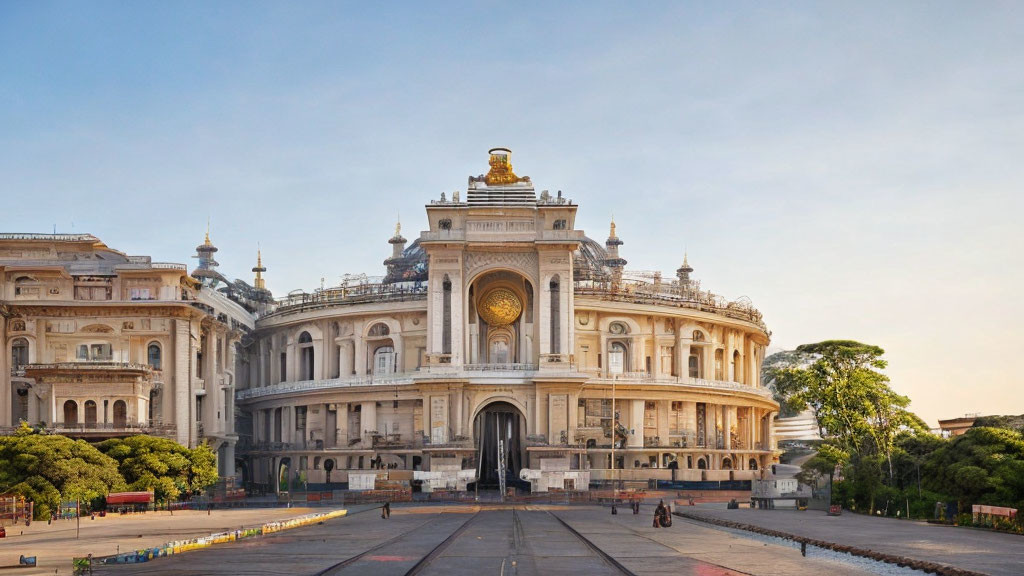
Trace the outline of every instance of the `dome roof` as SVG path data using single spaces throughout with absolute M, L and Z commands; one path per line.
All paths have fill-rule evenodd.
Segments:
M 611 277 L 611 273 L 604 263 L 608 258 L 605 248 L 591 238 L 584 236 L 579 248 L 574 255 L 574 278 L 578 280 L 606 280 Z

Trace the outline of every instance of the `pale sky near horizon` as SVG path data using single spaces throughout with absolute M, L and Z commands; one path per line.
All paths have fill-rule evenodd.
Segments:
M 251 280 L 257 243 L 261 243 L 269 286 L 276 295 L 337 283 L 343 273 L 381 274 L 398 213 L 407 239 L 426 227 L 423 204 L 466 186 L 466 176 L 486 172 L 488 147 L 508 146 L 516 172 L 579 203 L 577 226 L 602 243 L 614 213 L 629 268 L 674 274 L 686 250 L 703 286 L 731 299 L 747 295 L 764 314 L 777 349 L 828 339 L 856 339 L 886 348 L 892 384 L 929 423 L 967 413 L 1024 413 L 1022 268 L 1024 240 L 1024 4 L 1011 2 L 787 3 L 470 3 L 44 2 L 0 0 L 0 232 L 92 232 L 117 250 L 188 264 L 210 218 L 222 273 Z

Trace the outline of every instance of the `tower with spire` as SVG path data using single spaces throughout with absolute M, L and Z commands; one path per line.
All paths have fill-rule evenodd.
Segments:
M 257 266 L 251 269 L 255 273 L 254 286 L 257 290 L 266 290 L 265 281 L 261 274 L 267 270 L 262 264 L 261 251 L 258 247 Z
M 196 255 L 192 257 L 199 259 L 198 269 L 202 270 L 212 270 L 220 265 L 214 260 L 213 256 L 218 250 L 212 243 L 210 239 L 210 227 L 208 220 L 204 243 L 196 247 Z
M 619 252 L 619 246 L 623 245 L 623 241 L 616 236 L 616 225 L 613 217 L 610 224 L 610 234 L 605 244 L 607 256 L 603 264 L 611 270 L 613 284 L 617 285 L 621 282 L 623 270 L 628 261 L 620 257 Z
M 688 286 L 691 284 L 690 273 L 693 272 L 693 268 L 688 264 L 688 253 L 684 250 L 684 261 L 681 267 L 677 269 L 677 276 L 680 286 Z

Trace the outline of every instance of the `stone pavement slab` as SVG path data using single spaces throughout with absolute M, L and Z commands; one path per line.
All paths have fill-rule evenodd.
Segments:
M 677 518 L 669 528 L 652 528 L 654 505 L 643 505 L 640 515 L 634 515 L 620 508 L 619 514 L 612 516 L 607 508 L 581 508 L 570 514 L 560 512 L 556 514 L 630 570 L 638 574 L 747 574 L 763 576 L 784 576 L 806 574 L 827 574 L 839 576 L 853 576 L 871 573 L 861 568 L 825 558 L 803 557 L 798 549 L 748 538 Z
M 209 514 L 205 511 L 176 511 L 172 514 L 166 511 L 124 515 L 112 514 L 94 519 L 82 518 L 80 522 L 80 535 L 76 538 L 76 520 L 59 520 L 51 523 L 35 521 L 29 526 L 8 527 L 8 537 L 0 540 L 0 566 L 16 565 L 20 555 L 36 556 L 39 562 L 36 568 L 0 569 L 0 575 L 15 574 L 22 576 L 41 574 L 53 575 L 57 569 L 62 574 L 70 574 L 73 556 L 85 557 L 91 552 L 95 556 L 109 555 L 130 550 L 156 546 L 170 541 L 189 538 L 246 527 L 257 526 L 266 522 L 291 518 L 312 512 L 329 510 L 329 508 L 278 508 L 215 510 Z
M 185 575 L 214 574 L 316 574 L 343 561 L 374 549 L 339 573 L 387 575 L 403 573 L 437 545 L 453 534 L 467 519 L 471 520 L 421 573 L 450 576 L 489 574 L 512 576 L 544 576 L 568 574 L 607 576 L 620 572 L 557 519 L 556 515 L 597 546 L 638 575 L 708 576 L 829 574 L 839 576 L 858 576 L 870 572 L 835 561 L 801 557 L 797 548 L 765 542 L 678 518 L 670 529 L 650 528 L 653 506 L 643 506 L 643 515 L 622 514 L 611 516 L 608 508 L 581 506 L 566 507 L 524 506 L 520 507 L 393 505 L 391 520 L 382 520 L 377 509 L 351 507 L 347 517 L 260 538 L 240 541 L 135 565 L 103 566 L 96 574 L 181 574 Z
M 921 522 L 875 517 L 845 512 L 840 516 L 829 516 L 823 511 L 814 511 L 742 509 L 734 510 L 706 507 L 678 507 L 677 512 L 762 527 L 798 536 L 941 564 L 997 576 L 1019 576 L 1024 574 L 1024 536 L 979 530 L 936 525 Z

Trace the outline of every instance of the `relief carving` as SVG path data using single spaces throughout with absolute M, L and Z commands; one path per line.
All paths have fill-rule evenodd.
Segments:
M 492 268 L 509 268 L 522 273 L 535 280 L 537 279 L 538 259 L 537 254 L 533 252 L 490 252 L 484 253 L 468 252 L 465 256 L 465 269 L 467 276 L 472 276 L 480 271 Z

